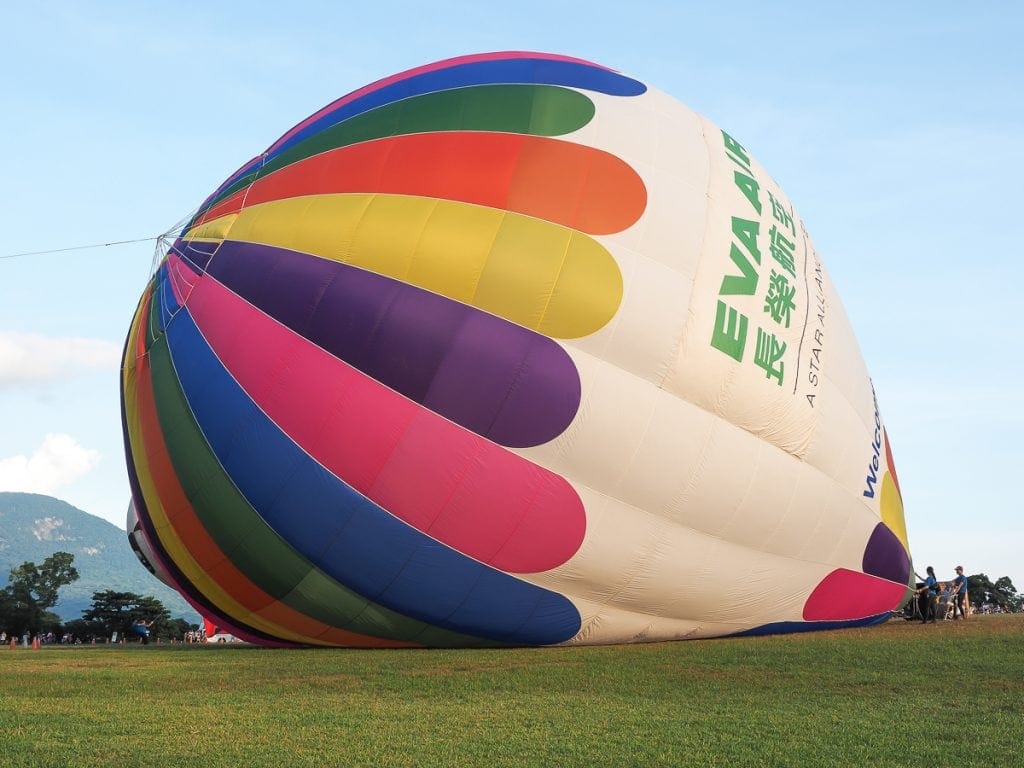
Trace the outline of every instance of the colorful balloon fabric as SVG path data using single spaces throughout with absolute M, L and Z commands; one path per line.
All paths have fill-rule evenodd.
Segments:
M 389 77 L 346 95 L 300 123 L 225 181 L 189 221 L 146 287 L 128 334 L 122 372 L 124 435 L 134 503 L 148 558 L 200 612 L 239 637 L 264 644 L 346 646 L 490 646 L 618 643 L 855 626 L 881 621 L 904 600 L 911 571 L 899 486 L 875 393 L 844 311 L 801 220 L 782 191 L 734 137 L 637 79 L 585 61 L 540 53 L 491 53 L 443 61 Z

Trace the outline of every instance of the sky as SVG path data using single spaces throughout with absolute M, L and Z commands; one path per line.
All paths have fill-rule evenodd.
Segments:
M 784 188 L 812 235 L 853 326 L 875 385 L 899 474 L 915 570 L 933 565 L 941 579 L 962 563 L 967 572 L 1010 577 L 1024 590 L 1024 517 L 1018 483 L 1024 473 L 1024 321 L 1020 312 L 1024 267 L 1019 240 L 1019 198 L 1024 159 L 1024 50 L 1016 36 L 1024 26 L 1024 9 L 1011 3 L 823 3 L 541 2 L 336 3 L 179 2 L 65 2 L 4 4 L 0 14 L 6 42 L 0 49 L 0 144 L 7 148 L 0 183 L 0 489 L 51 494 L 123 527 L 130 495 L 122 447 L 118 386 L 119 356 L 135 305 L 152 269 L 154 242 L 149 241 L 39 255 L 20 253 L 156 237 L 183 219 L 229 174 L 305 116 L 356 87 L 414 66 L 467 53 L 502 50 L 549 51 L 597 61 L 671 94 L 736 137 Z

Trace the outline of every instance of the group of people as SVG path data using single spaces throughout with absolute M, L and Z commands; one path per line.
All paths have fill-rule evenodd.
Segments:
M 933 566 L 927 566 L 926 575 L 922 585 L 915 590 L 915 595 L 924 596 L 921 623 L 936 622 L 937 608 L 939 602 L 940 584 L 936 578 Z M 963 571 L 963 567 L 959 565 L 955 567 L 956 576 L 950 583 L 950 599 L 953 609 L 953 619 L 962 618 L 967 619 L 967 604 L 968 580 Z

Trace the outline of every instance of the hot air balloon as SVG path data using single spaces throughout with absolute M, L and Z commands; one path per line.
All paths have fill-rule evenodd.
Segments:
M 265 644 L 465 647 L 621 643 L 860 626 L 884 620 L 905 599 L 911 568 L 900 491 L 877 397 L 843 308 L 802 220 L 785 194 L 738 140 L 664 93 L 607 67 L 559 55 L 516 52 L 471 55 L 422 66 L 359 88 L 308 117 L 228 178 L 192 215 L 147 284 L 128 332 L 122 369 L 123 427 L 134 505 L 155 557 L 196 609 L 237 636 Z

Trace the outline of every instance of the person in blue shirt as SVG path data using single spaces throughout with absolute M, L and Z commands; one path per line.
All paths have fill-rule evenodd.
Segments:
M 956 619 L 958 611 L 962 618 L 966 619 L 967 615 L 965 611 L 966 600 L 968 588 L 968 581 L 963 572 L 963 566 L 958 565 L 955 570 L 957 575 L 952 583 L 953 587 L 953 618 Z
M 936 620 L 936 604 L 938 597 L 938 593 L 937 580 L 932 566 L 928 566 L 926 569 L 927 576 L 922 586 L 915 590 L 916 594 L 926 593 L 925 604 L 921 623 L 925 623 L 930 620 L 934 624 Z
M 148 644 L 150 637 L 150 628 L 154 622 L 152 621 L 146 622 L 140 618 L 135 620 L 132 624 L 131 630 L 139 637 L 142 644 Z

